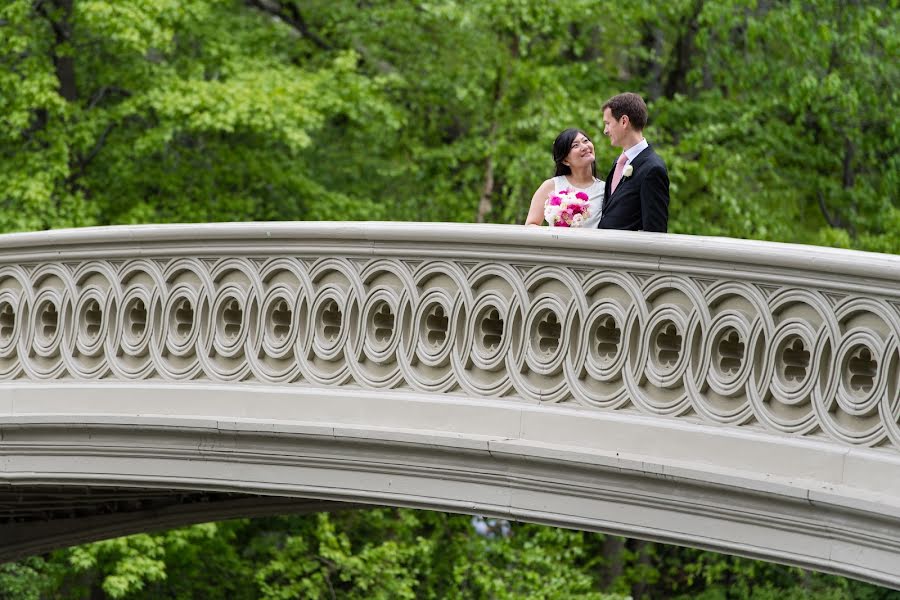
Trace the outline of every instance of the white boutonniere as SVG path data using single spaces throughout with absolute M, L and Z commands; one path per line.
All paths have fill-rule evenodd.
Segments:
M 623 178 L 626 178 L 631 176 L 633 172 L 633 167 L 630 163 L 624 167 L 623 172 Z

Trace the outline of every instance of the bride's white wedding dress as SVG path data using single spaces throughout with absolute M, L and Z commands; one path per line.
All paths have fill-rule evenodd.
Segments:
M 584 188 L 578 187 L 569 182 L 565 175 L 554 176 L 554 191 L 557 192 L 567 188 L 576 192 L 583 191 L 588 194 L 589 198 L 590 212 L 590 217 L 583 222 L 582 228 L 592 228 L 596 229 L 600 220 L 605 188 L 604 182 L 596 178 L 591 186 Z

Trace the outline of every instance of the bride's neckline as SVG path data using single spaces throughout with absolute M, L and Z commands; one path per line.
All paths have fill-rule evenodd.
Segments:
M 581 186 L 577 185 L 570 180 L 568 176 L 564 175 L 563 176 L 567 184 L 578 190 L 586 190 L 592 187 L 599 181 L 595 178 L 586 186 Z

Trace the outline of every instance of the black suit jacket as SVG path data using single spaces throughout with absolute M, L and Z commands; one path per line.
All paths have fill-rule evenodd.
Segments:
M 623 177 L 613 194 L 609 193 L 615 168 L 615 162 L 607 177 L 601 219 L 597 227 L 602 229 L 639 230 L 659 232 L 667 232 L 669 193 L 669 179 L 664 161 L 648 145 L 631 163 L 633 170 L 631 177 Z

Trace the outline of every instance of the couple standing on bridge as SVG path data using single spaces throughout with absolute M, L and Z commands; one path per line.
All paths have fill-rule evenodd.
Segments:
M 546 219 L 553 226 L 571 226 L 571 212 L 563 219 L 558 216 L 562 197 L 563 209 L 570 194 L 585 202 L 585 219 L 579 214 L 573 225 L 589 228 L 667 232 L 669 193 L 669 180 L 665 164 L 643 137 L 643 131 L 648 119 L 648 110 L 642 98 L 635 93 L 623 93 L 612 97 L 603 106 L 604 134 L 610 137 L 611 145 L 623 150 L 608 174 L 606 182 L 597 178 L 593 143 L 584 131 L 574 128 L 564 130 L 556 139 L 553 146 L 553 157 L 556 169 L 554 177 L 544 181 L 534 194 L 525 225 L 539 225 Z

